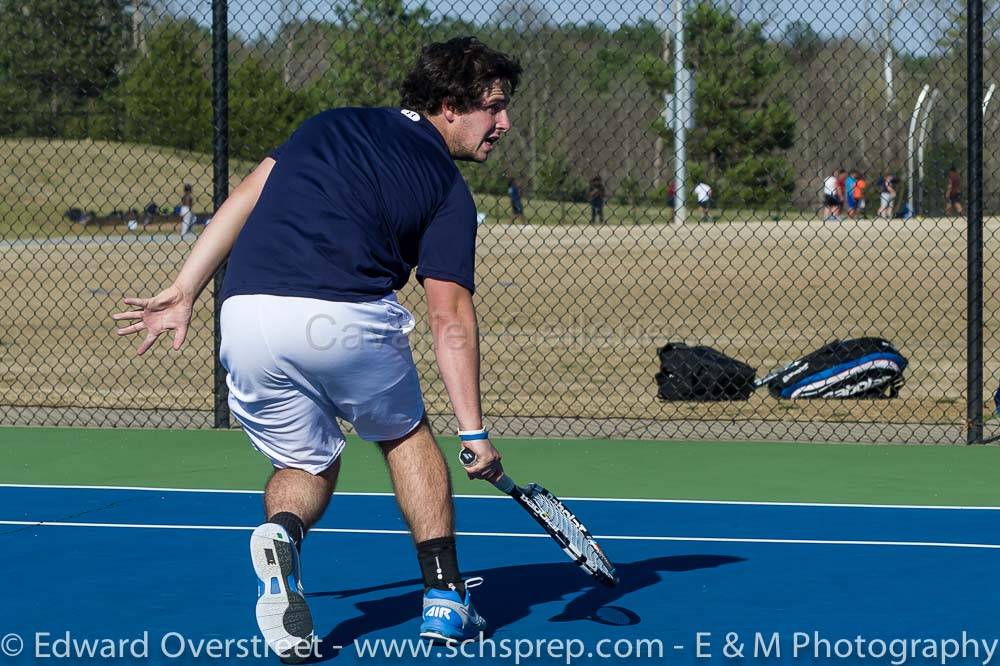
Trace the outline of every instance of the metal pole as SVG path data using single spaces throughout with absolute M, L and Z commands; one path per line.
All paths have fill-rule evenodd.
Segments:
M 922 212 L 924 208 L 924 177 L 925 171 L 924 167 L 925 163 L 924 158 L 928 124 L 935 104 L 940 95 L 939 89 L 934 89 L 931 94 L 921 121 L 917 141 L 917 165 L 918 175 L 917 180 L 914 184 L 914 188 L 920 192 L 918 203 L 919 208 Z M 916 208 L 912 211 L 916 215 Z
M 666 0 L 658 0 L 658 7 L 660 30 L 660 40 L 661 58 L 665 65 L 669 63 L 670 51 L 669 21 L 666 16 Z M 658 132 L 656 137 L 654 151 L 654 180 L 653 184 L 654 190 L 658 190 L 663 184 L 663 154 L 665 143 L 664 137 Z M 672 109 L 672 102 L 666 92 L 662 95 L 663 103 L 661 114 L 665 127 L 672 125 L 671 115 Z
M 893 27 L 895 12 L 892 0 L 884 0 L 884 37 L 883 74 L 885 86 L 884 93 L 885 100 L 883 134 L 882 133 L 883 149 L 887 155 L 893 155 L 893 137 L 895 130 L 895 114 L 894 110 L 895 98 L 893 56 Z
M 983 0 L 968 0 L 967 7 L 968 26 L 967 41 L 967 122 L 968 144 L 967 257 L 968 292 L 967 333 L 967 443 L 982 443 L 983 437 L 983 182 Z
M 914 213 L 914 198 L 916 174 L 914 160 L 914 149 L 915 133 L 920 112 L 924 102 L 930 89 L 929 84 L 925 84 L 921 90 L 911 116 L 907 141 L 907 160 L 908 182 L 908 190 L 907 207 L 911 217 Z
M 893 57 L 892 32 L 895 13 L 891 0 L 885 0 L 884 5 L 885 27 L 884 39 L 883 68 L 883 76 L 885 84 L 885 94 L 886 110 L 891 109 L 894 100 L 893 71 Z
M 690 108 L 688 98 L 690 91 L 687 79 L 689 73 L 684 64 L 684 0 L 672 0 L 674 43 L 674 108 L 673 119 L 675 174 L 675 195 L 674 224 L 679 225 L 684 224 L 687 216 L 686 197 L 686 130 Z
M 228 196 L 228 154 L 229 150 L 228 103 L 228 39 L 227 0 L 213 0 L 212 40 L 213 52 L 213 207 L 217 212 Z M 214 393 L 214 428 L 230 428 L 230 418 L 226 372 L 220 362 L 220 350 L 221 336 L 220 319 L 222 302 L 220 297 L 226 264 L 222 263 L 214 277 L 213 303 L 214 309 L 213 323 Z

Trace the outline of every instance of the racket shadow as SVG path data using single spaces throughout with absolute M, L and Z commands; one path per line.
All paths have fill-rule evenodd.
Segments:
M 605 609 L 631 593 L 662 581 L 665 573 L 679 573 L 743 562 L 744 558 L 710 553 L 659 557 L 616 564 L 621 582 L 614 589 L 601 585 L 577 569 L 564 563 L 524 564 L 469 571 L 465 575 L 483 577 L 485 582 L 474 598 L 476 607 L 490 623 L 488 637 L 496 630 L 529 616 L 533 607 L 571 597 L 561 612 L 541 622 L 592 621 L 602 623 L 638 624 L 642 618 L 631 609 L 614 606 L 613 616 L 621 619 L 608 621 Z M 307 593 L 307 597 L 335 596 L 341 598 L 365 595 L 407 587 L 404 593 L 359 601 L 355 606 L 360 615 L 341 621 L 323 639 L 320 651 L 324 661 L 336 657 L 338 652 L 331 647 L 349 645 L 357 638 L 406 623 L 412 623 L 416 634 L 422 598 L 421 582 L 418 578 L 376 586 L 323 592 Z
M 606 623 L 600 610 L 638 590 L 663 581 L 663 573 L 679 573 L 743 562 L 746 558 L 724 555 L 700 554 L 666 556 L 626 563 L 615 563 L 620 577 L 620 583 L 612 588 L 601 585 L 592 585 L 582 594 L 570 600 L 562 611 L 548 620 L 551 622 L 562 622 L 588 620 Z M 642 618 L 636 613 L 628 609 L 623 609 L 629 617 L 627 624 L 638 624 Z

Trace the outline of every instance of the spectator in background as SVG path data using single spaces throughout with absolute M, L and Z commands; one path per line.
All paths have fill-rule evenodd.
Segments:
M 129 231 L 134 231 L 138 230 L 139 226 L 139 220 L 138 211 L 134 208 L 129 208 L 126 218 L 126 226 Z
M 847 202 L 847 214 L 849 218 L 854 218 L 854 212 L 855 203 L 854 194 L 854 187 L 856 180 L 856 170 L 851 170 L 846 175 L 844 182 L 844 195 L 842 200 Z
M 847 171 L 842 168 L 837 171 L 837 195 L 840 202 L 840 206 L 838 210 L 838 218 L 843 212 L 843 208 L 846 202 L 847 195 L 846 194 L 846 187 Z
M 849 215 L 853 218 L 859 217 L 864 217 L 864 212 L 866 207 L 865 196 L 865 191 L 867 184 L 862 173 L 854 170 L 854 181 L 852 189 L 852 197 L 853 203 L 849 211 Z
M 193 201 L 192 186 L 189 184 L 184 184 L 180 208 L 181 226 L 181 237 L 184 237 L 191 229 L 197 221 L 197 217 L 193 214 Z
M 508 193 L 510 198 L 512 214 L 512 222 L 523 216 L 523 208 L 519 184 L 516 179 L 510 179 L 508 186 Z
M 158 214 L 159 210 L 158 205 L 151 201 L 143 210 L 142 221 L 142 225 L 143 227 L 147 226 L 153 222 L 156 215 Z
M 667 184 L 666 195 L 667 205 L 671 208 L 675 208 L 676 188 L 676 181 L 672 180 Z
M 606 191 L 600 175 L 593 177 L 590 181 L 587 193 L 587 200 L 589 201 L 591 209 L 591 216 L 590 223 L 592 224 L 599 218 L 601 224 L 604 224 L 604 218 L 603 209 L 606 196 Z
M 945 215 L 948 216 L 953 212 L 960 216 L 964 213 L 961 202 L 962 194 L 962 189 L 961 178 L 955 166 L 951 166 L 947 174 L 947 181 L 945 197 Z
M 838 176 L 842 169 L 835 169 L 830 176 L 825 179 L 823 189 L 824 217 L 827 220 L 838 220 L 839 213 L 843 204 L 843 200 L 838 195 Z
M 694 193 L 704 220 L 709 220 L 711 216 L 710 210 L 712 202 L 712 188 L 704 182 L 700 182 L 695 186 Z
M 898 183 L 898 179 L 893 173 L 886 173 L 879 178 L 878 185 L 880 192 L 880 206 L 878 212 L 878 217 L 883 217 L 887 219 L 892 219 L 894 206 L 897 192 L 896 187 Z

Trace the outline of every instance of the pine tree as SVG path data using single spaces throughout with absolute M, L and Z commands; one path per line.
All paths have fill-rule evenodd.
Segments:
M 86 127 L 89 122 L 85 115 L 100 112 L 98 102 L 118 86 L 118 71 L 125 54 L 131 47 L 126 36 L 125 0 L 34 0 L 30 1 L 0 0 L 0 96 L 5 101 L 0 107 L 0 132 L 15 135 L 63 136 L 69 126 Z
M 784 65 L 779 51 L 767 42 L 760 24 L 752 22 L 744 25 L 734 16 L 708 3 L 699 3 L 686 13 L 686 66 L 692 69 L 695 83 L 694 104 L 694 127 L 687 135 L 688 172 L 692 183 L 703 181 L 709 183 L 721 204 L 730 206 L 777 207 L 787 204 L 794 187 L 794 179 L 786 163 L 785 152 L 793 146 L 795 122 L 791 107 L 786 100 L 774 96 L 772 88 Z M 674 77 L 664 66 L 645 63 L 646 79 L 655 90 L 671 91 Z M 668 139 L 673 138 L 670 129 L 659 123 L 656 131 Z
M 210 38 L 205 30 L 190 20 L 164 22 L 147 36 L 147 52 L 139 57 L 131 66 L 124 84 L 125 132 L 128 141 L 206 152 L 210 151 L 212 132 L 212 92 L 208 51 Z
M 338 23 L 330 27 L 331 32 L 329 61 L 337 64 L 325 72 L 323 79 L 311 89 L 314 110 L 337 106 L 391 106 L 399 103 L 399 87 L 421 49 L 428 41 L 431 11 L 422 5 L 408 9 L 401 0 L 351 0 L 338 9 Z
M 251 54 L 238 63 L 231 74 L 230 87 L 230 146 L 232 154 L 236 157 L 258 161 L 270 150 L 286 140 L 294 130 L 308 115 L 309 111 L 305 96 L 291 90 L 285 85 L 282 72 L 273 67 L 268 67 L 261 57 Z

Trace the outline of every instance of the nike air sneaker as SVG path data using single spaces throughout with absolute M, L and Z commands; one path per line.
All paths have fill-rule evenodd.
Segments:
M 256 606 L 256 618 L 260 631 L 271 650 L 287 663 L 294 663 L 309 658 L 314 643 L 313 624 L 310 612 L 304 597 L 298 550 L 282 526 L 272 523 L 264 523 L 255 529 L 250 539 L 250 555 L 258 581 L 258 600 Z
M 486 630 L 487 622 L 476 611 L 472 605 L 469 589 L 482 583 L 482 578 L 473 578 L 466 582 L 465 599 L 460 598 L 456 591 L 431 588 L 423 596 L 423 621 L 420 628 L 420 637 L 447 643 L 468 641 L 474 639 Z

